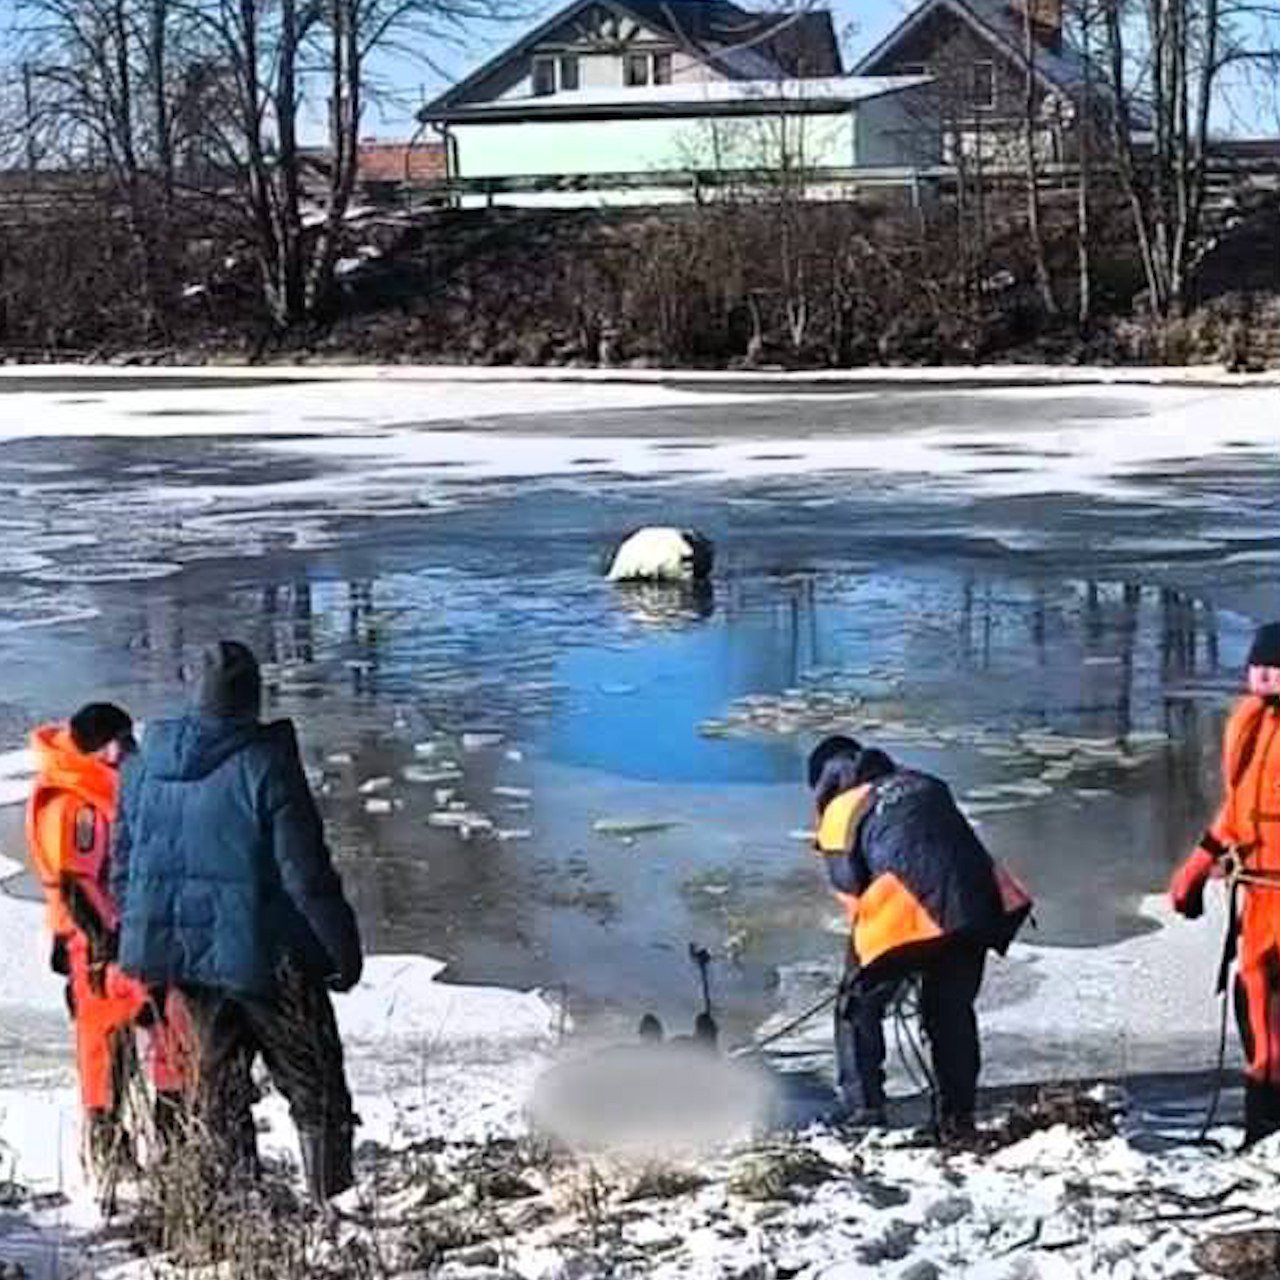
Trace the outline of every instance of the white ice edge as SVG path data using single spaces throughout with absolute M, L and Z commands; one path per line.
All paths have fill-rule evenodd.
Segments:
M 329 381 L 522 383 L 561 382 L 623 385 L 677 380 L 693 384 L 724 383 L 788 385 L 798 383 L 862 384 L 1001 383 L 1018 387 L 1039 384 L 1125 386 L 1227 386 L 1252 387 L 1280 385 L 1280 369 L 1256 374 L 1231 373 L 1222 364 L 1093 366 L 1026 364 L 987 364 L 956 366 L 871 366 L 846 369 L 779 370 L 714 370 L 671 367 L 627 369 L 429 364 L 365 364 L 336 362 L 323 363 L 147 365 L 108 365 L 69 363 L 0 365 L 0 381 L 50 377 L 69 380 L 169 381 L 193 378 L 236 381 Z
M 666 440 L 626 434 L 625 425 L 569 437 L 501 431 L 501 418 L 573 414 L 579 431 L 597 413 L 700 406 L 732 407 L 759 398 L 729 382 L 707 390 L 649 382 L 567 381 L 448 377 L 416 381 L 361 377 L 272 386 L 228 386 L 210 406 L 209 391 L 167 387 L 97 395 L 87 404 L 49 392 L 21 392 L 0 396 L 0 441 L 36 437 L 239 438 L 285 453 L 362 464 L 306 479 L 264 483 L 252 489 L 255 500 L 355 495 L 419 485 L 429 492 L 441 466 L 456 480 L 497 481 L 608 472 L 643 478 L 723 480 L 870 472 L 926 476 L 962 489 L 1000 494 L 1143 492 L 1134 476 L 1145 468 L 1174 467 L 1237 447 L 1268 452 L 1280 449 L 1280 390 L 1271 387 L 1237 390 L 1090 385 L 1075 388 L 1081 416 L 1046 428 L 1037 425 L 1036 405 L 1062 398 L 1060 385 L 982 390 L 983 397 L 1015 398 L 1026 407 L 1025 421 L 984 431 L 960 420 L 949 427 L 944 405 L 931 428 L 857 432 L 857 389 L 825 394 L 796 392 L 787 417 L 794 434 L 780 427 L 742 437 L 691 424 L 701 447 L 683 453 L 659 446 Z M 160 485 L 152 497 L 186 506 L 245 496 L 243 488 Z M 829 406 L 843 399 L 849 404 L 849 430 L 835 430 L 804 422 L 806 404 Z M 1125 400 L 1134 415 L 1118 419 L 1088 415 L 1089 401 Z M 673 425 L 666 439 L 681 438 L 681 426 Z

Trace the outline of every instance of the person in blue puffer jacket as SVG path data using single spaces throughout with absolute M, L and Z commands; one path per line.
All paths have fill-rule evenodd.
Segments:
M 261 1054 L 297 1125 L 309 1190 L 318 1199 L 327 1199 L 350 1187 L 354 1119 L 330 991 L 346 991 L 361 978 L 362 956 L 358 925 L 330 856 L 291 722 L 260 723 L 261 679 L 257 661 L 245 645 L 223 640 L 204 651 L 193 706 L 184 717 L 152 723 L 123 775 L 112 863 L 112 889 L 121 907 L 120 968 L 148 985 L 180 989 L 191 1012 L 197 1085 L 193 1105 L 208 1131 L 223 1147 L 228 1169 L 256 1173 L 250 1065 Z

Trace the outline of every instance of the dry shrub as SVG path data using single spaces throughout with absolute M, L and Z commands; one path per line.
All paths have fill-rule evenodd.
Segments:
M 1193 1248 L 1192 1256 L 1198 1267 L 1212 1275 L 1226 1277 L 1232 1280 L 1273 1280 L 1280 1272 L 1280 1231 L 1273 1229 L 1253 1229 L 1213 1235 L 1201 1241 Z
M 819 1186 L 836 1176 L 836 1170 L 815 1151 L 802 1145 L 783 1144 L 747 1154 L 728 1180 L 729 1191 L 745 1199 L 757 1201 L 789 1200 L 806 1190 Z
M 1062 1125 L 1092 1138 L 1103 1139 L 1114 1136 L 1118 1131 L 1119 1110 L 1117 1105 L 1094 1090 L 1073 1085 L 1035 1087 L 1016 1099 L 1012 1106 L 989 1127 L 984 1128 L 976 1145 L 993 1150 L 1019 1142 L 1035 1133 Z
M 622 1196 L 623 1203 L 630 1203 L 646 1200 L 671 1200 L 692 1194 L 706 1185 L 706 1179 L 695 1171 L 676 1167 L 655 1164 L 641 1170 Z

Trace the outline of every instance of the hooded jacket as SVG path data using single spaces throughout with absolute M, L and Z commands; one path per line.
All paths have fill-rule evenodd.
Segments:
M 307 783 L 292 723 L 194 715 L 149 725 L 140 751 L 124 769 L 111 875 L 121 912 L 120 967 L 151 984 L 207 987 L 239 995 L 272 996 L 280 956 L 290 953 L 312 976 L 342 991 L 358 982 L 362 965 L 358 928 L 325 844 L 321 820 Z
M 33 732 L 31 742 L 37 772 L 27 811 L 27 842 L 33 868 L 45 892 L 48 904 L 48 924 L 55 938 L 68 938 L 77 926 L 67 895 L 77 894 L 94 915 L 99 926 L 109 931 L 116 925 L 116 910 L 107 890 L 107 866 L 110 825 L 117 814 L 118 771 L 99 758 L 79 751 L 65 725 L 44 725 Z
M 1007 871 L 994 861 L 958 807 L 945 783 L 927 774 L 899 769 L 875 782 L 847 789 L 827 803 L 818 827 L 817 849 L 827 857 L 829 877 L 849 912 L 854 950 L 862 969 L 893 960 L 907 961 L 949 939 L 963 939 L 1004 952 L 1031 911 L 1031 900 Z

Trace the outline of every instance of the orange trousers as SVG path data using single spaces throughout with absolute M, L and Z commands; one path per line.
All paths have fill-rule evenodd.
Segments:
M 118 1105 L 135 1029 L 144 1023 L 142 1053 L 147 1074 L 158 1093 L 183 1091 L 189 1078 L 189 1024 L 181 998 L 176 992 L 167 994 L 160 1009 L 147 987 L 120 972 L 114 965 L 91 966 L 87 942 L 77 933 L 70 941 L 68 992 L 73 1021 L 77 1067 L 82 1105 L 89 1111 L 112 1112 Z

